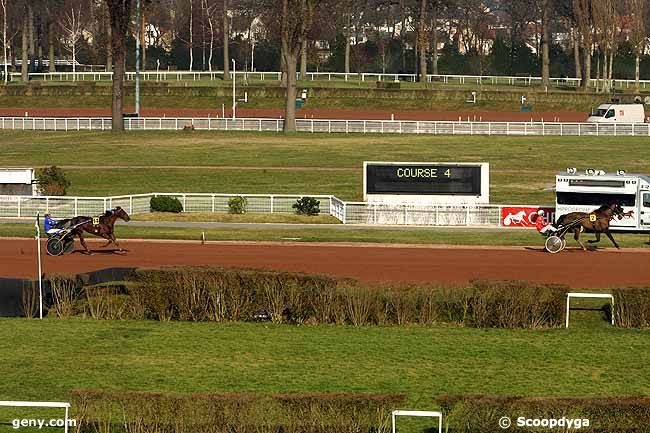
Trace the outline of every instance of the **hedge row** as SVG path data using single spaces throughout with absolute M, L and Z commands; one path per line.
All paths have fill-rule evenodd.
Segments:
M 509 417 L 512 426 L 506 431 L 513 433 L 528 433 L 538 431 L 581 431 L 593 433 L 641 433 L 650 432 L 650 397 L 582 398 L 548 398 L 469 396 L 444 396 L 437 399 L 438 405 L 442 408 L 447 426 L 449 432 L 493 433 L 499 431 L 503 431 L 499 423 L 502 417 Z M 558 420 L 558 424 L 551 429 L 550 420 Z M 528 420 L 528 425 L 522 422 L 522 418 Z
M 394 394 L 294 394 L 268 395 L 238 393 L 232 394 L 205 394 L 179 395 L 133 392 L 116 392 L 79 390 L 72 393 L 73 418 L 77 420 L 78 431 L 88 433 L 252 433 L 388 433 L 390 429 L 390 412 L 405 403 L 405 396 Z
M 650 288 L 635 288 L 633 289 L 617 289 L 613 291 L 614 299 L 614 311 L 615 325 L 624 328 L 650 328 Z
M 430 326 L 440 323 L 451 323 L 469 327 L 522 328 L 538 328 L 559 327 L 563 324 L 567 287 L 556 285 L 542 285 L 513 281 L 497 282 L 475 281 L 468 287 L 404 286 L 388 285 L 369 287 L 352 280 L 315 275 L 268 271 L 208 268 L 171 268 L 160 270 L 139 270 L 120 291 L 117 287 L 87 287 L 77 294 L 73 285 L 58 277 L 52 280 L 55 304 L 52 311 L 61 317 L 81 314 L 100 319 L 137 319 L 197 321 L 211 321 L 215 322 L 269 320 L 275 323 L 346 324 L 357 326 L 372 325 L 415 325 Z
M 213 269 L 207 268 L 182 268 L 175 269 L 139 271 L 136 277 L 127 285 L 129 294 L 147 318 L 159 320 L 189 320 L 234 321 L 267 318 L 276 323 L 349 324 L 357 326 L 366 325 L 430 325 L 440 322 L 451 322 L 473 327 L 532 328 L 562 326 L 567 287 L 535 285 L 523 282 L 476 282 L 469 288 L 445 288 L 426 286 L 391 286 L 367 287 L 350 280 L 340 280 L 331 277 L 266 271 Z

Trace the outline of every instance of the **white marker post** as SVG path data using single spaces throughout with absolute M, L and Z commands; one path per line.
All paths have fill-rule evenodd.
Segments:
M 38 257 L 38 271 L 39 293 L 39 318 L 42 319 L 43 317 L 43 299 L 42 276 L 42 262 L 41 253 L 40 230 L 40 212 L 37 212 L 35 227 L 36 229 L 37 253 Z

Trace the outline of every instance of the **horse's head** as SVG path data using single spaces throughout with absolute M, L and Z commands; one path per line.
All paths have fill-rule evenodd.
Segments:
M 126 211 L 122 208 L 118 206 L 119 207 L 114 208 L 113 211 L 114 215 L 115 215 L 120 218 L 126 222 L 130 221 L 130 217 Z
M 624 215 L 624 210 L 620 204 L 616 202 L 614 203 L 612 203 L 611 208 L 614 215 L 619 217 Z
M 602 211 L 610 216 L 610 218 L 618 217 L 620 220 L 625 214 L 624 210 L 622 207 L 618 202 L 612 202 L 612 203 L 608 205 L 604 205 L 604 206 L 600 208 L 604 210 Z

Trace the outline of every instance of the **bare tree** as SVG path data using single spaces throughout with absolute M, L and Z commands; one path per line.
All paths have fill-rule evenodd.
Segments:
M 111 41 L 115 67 L 114 66 L 112 93 L 112 130 L 116 132 L 124 130 L 123 107 L 125 63 L 125 57 L 126 53 L 125 44 L 127 34 L 131 18 L 132 0 L 106 0 L 110 17 L 111 25 Z
M 21 79 L 25 82 L 27 82 L 29 78 L 28 73 L 29 69 L 28 45 L 28 41 L 29 23 L 28 19 L 27 6 L 24 7 L 23 15 L 21 35 Z
M 640 91 L 640 60 L 646 49 L 647 43 L 645 20 L 648 9 L 646 0 L 626 0 L 627 9 L 631 15 L 632 20 L 631 25 L 631 30 L 630 41 L 634 49 L 635 55 L 635 89 L 637 93 Z
M 224 80 L 231 80 L 230 67 L 230 61 L 229 48 L 230 26 L 230 20 L 228 14 L 229 0 L 223 0 L 222 7 L 222 17 L 223 39 L 223 53 L 224 75 Z
M 296 86 L 296 77 L 298 57 L 302 46 L 302 41 L 307 37 L 317 0 L 282 0 L 281 29 L 281 38 L 283 58 L 285 63 L 287 84 L 284 129 L 285 132 L 292 132 L 296 131 L 295 114 Z
M 189 64 L 189 70 L 191 71 L 193 70 L 194 56 L 194 52 L 193 54 L 194 48 L 194 17 L 193 6 L 194 0 L 190 0 L 189 5 L 190 5 L 189 22 L 189 39 L 188 44 L 190 61 Z
M 214 39 L 215 35 L 214 24 L 216 5 L 212 4 L 211 6 L 207 0 L 202 0 L 202 5 L 209 30 L 209 38 L 210 36 L 209 45 L 208 70 L 212 73 L 213 54 L 214 48 Z
M 108 42 L 107 46 L 106 59 L 106 72 L 113 72 L 113 58 L 112 35 L 112 26 L 110 20 L 110 14 L 107 13 L 106 19 L 107 23 L 106 30 L 106 34 Z
M 428 43 L 427 12 L 428 0 L 420 0 L 419 4 L 418 35 L 418 41 L 420 65 L 420 81 L 426 82 L 427 78 L 427 61 Z
M 8 0 L 0 0 L 0 7 L 2 8 L 3 18 L 3 28 L 2 32 L 3 52 L 4 76 L 3 75 L 5 86 L 8 81 L 8 58 L 7 53 L 8 39 L 7 20 L 8 22 L 7 8 L 7 4 Z
M 580 44 L 583 51 L 581 88 L 586 91 L 590 85 L 591 75 L 591 62 L 593 38 L 592 37 L 592 25 L 593 21 L 592 16 L 592 0 L 572 0 L 573 4 L 573 10 L 577 25 L 580 40 Z
M 542 0 L 542 85 L 548 88 L 550 85 L 550 66 L 549 47 L 551 39 L 550 30 L 551 29 L 550 22 L 551 0 Z
M 77 46 L 82 36 L 82 8 L 80 2 L 71 1 L 66 5 L 66 9 L 59 23 L 61 29 L 65 36 L 62 41 L 63 44 L 72 55 L 72 62 L 73 80 L 76 80 Z

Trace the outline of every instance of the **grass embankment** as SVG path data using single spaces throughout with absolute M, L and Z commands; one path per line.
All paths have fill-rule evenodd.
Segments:
M 341 80 L 298 81 L 297 88 L 310 90 L 307 108 L 333 109 L 398 110 L 469 111 L 521 111 L 520 96 L 525 94 L 537 112 L 552 111 L 571 111 L 588 112 L 602 101 L 602 95 L 595 93 L 586 94 L 579 92 L 573 87 L 552 87 L 549 94 L 542 86 L 526 86 L 523 81 L 513 86 L 504 81 L 498 84 L 485 82 L 481 86 L 474 80 L 466 80 L 466 84 L 441 82 L 423 83 L 401 82 L 401 87 L 378 96 L 371 96 L 365 92 L 378 88 L 374 80 L 363 81 L 352 79 L 347 81 Z M 0 107 L 25 108 L 101 108 L 110 106 L 109 82 L 32 81 L 28 88 L 18 81 L 9 86 L 10 95 L 4 96 L 0 102 Z M 229 91 L 233 83 L 220 80 L 170 80 L 159 83 L 148 81 L 143 82 L 142 107 L 171 108 L 197 108 L 221 110 L 222 104 L 228 107 L 231 103 L 230 94 L 224 94 L 224 90 Z M 238 80 L 238 93 L 242 96 L 247 91 L 250 97 L 247 103 L 241 103 L 240 108 L 285 108 L 284 91 L 279 80 Z M 129 107 L 134 105 L 134 84 L 128 81 L 125 93 L 125 102 Z M 414 98 L 408 91 L 432 91 L 430 98 Z M 470 104 L 466 102 L 474 91 L 479 92 L 477 104 Z M 16 91 L 28 89 L 27 95 L 16 95 Z M 69 93 L 73 98 L 61 97 L 61 93 Z M 361 94 L 349 94 L 357 90 L 363 90 Z M 33 94 L 28 92 L 33 88 L 39 89 Z M 72 98 L 75 102 L 73 107 L 69 102 Z M 173 95 L 166 94 L 168 88 Z M 179 94 L 179 88 L 185 89 Z
M 650 161 L 647 157 L 647 138 L 588 137 L 486 137 L 342 135 L 298 134 L 286 136 L 280 134 L 196 132 L 190 134 L 173 132 L 142 132 L 119 135 L 107 133 L 39 133 L 1 132 L 0 137 L 0 166 L 64 166 L 72 184 L 68 194 L 94 196 L 157 192 L 289 193 L 294 194 L 333 194 L 345 200 L 362 200 L 362 163 L 369 160 L 386 161 L 487 162 L 491 163 L 491 203 L 553 204 L 555 195 L 546 188 L 554 186 L 556 172 L 573 166 L 602 168 L 609 172 L 624 168 L 631 172 L 650 173 Z
M 590 329 L 554 330 L 550 331 L 446 328 L 401 328 L 321 326 L 279 326 L 268 324 L 235 324 L 132 322 L 77 320 L 45 320 L 2 319 L 0 323 L 0 337 L 5 344 L 0 372 L 3 378 L 0 394 L 16 400 L 65 400 L 69 391 L 75 388 L 153 391 L 181 393 L 218 391 L 287 392 L 395 392 L 407 394 L 412 408 L 430 409 L 432 397 L 445 393 L 538 396 L 605 396 L 650 394 L 646 349 L 647 332 L 611 329 L 604 325 Z
M 153 227 L 134 226 L 119 222 L 116 227 L 116 235 L 118 239 L 159 239 L 182 240 L 200 240 L 204 232 L 207 241 L 283 241 L 287 240 L 305 242 L 349 242 L 386 243 L 424 245 L 476 245 L 499 246 L 537 246 L 542 249 L 544 239 L 533 230 L 491 231 L 486 232 L 438 229 L 434 228 L 417 230 L 399 228 L 382 230 L 347 228 L 303 228 L 279 229 L 274 227 L 228 228 L 221 229 L 199 228 Z M 0 237 L 34 237 L 34 229 L 32 224 L 0 224 Z M 625 248 L 648 248 L 647 235 L 615 234 L 616 241 Z M 614 248 L 608 240 L 603 238 L 600 246 L 609 249 Z M 569 248 L 579 247 L 572 239 L 568 239 Z M 582 240 L 591 239 L 591 235 L 585 235 Z

